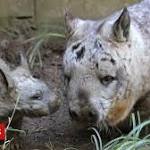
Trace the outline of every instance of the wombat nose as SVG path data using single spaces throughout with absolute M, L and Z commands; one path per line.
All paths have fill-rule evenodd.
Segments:
M 97 119 L 97 113 L 91 110 L 87 111 L 84 112 L 83 110 L 80 114 L 74 110 L 70 109 L 69 110 L 69 114 L 73 120 L 78 121 L 83 120 L 87 121 L 85 120 L 90 121 L 96 121 Z
M 88 114 L 89 121 L 90 120 L 97 120 L 97 113 L 93 111 L 89 111 Z
M 74 110 L 69 109 L 69 113 L 72 119 L 77 120 L 78 120 L 79 117 L 76 111 Z

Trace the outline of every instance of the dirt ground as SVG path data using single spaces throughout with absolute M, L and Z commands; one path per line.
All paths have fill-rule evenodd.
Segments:
M 79 131 L 75 128 L 70 119 L 68 112 L 67 103 L 64 98 L 60 88 L 62 80 L 61 76 L 62 72 L 62 60 L 63 52 L 55 52 L 51 51 L 51 49 L 47 48 L 49 49 L 44 49 L 42 52 L 42 59 L 44 66 L 40 69 L 41 71 L 40 76 L 41 76 L 43 80 L 45 80 L 51 89 L 56 92 L 59 92 L 62 102 L 60 109 L 54 114 L 50 116 L 36 119 L 32 119 L 26 118 L 24 120 L 23 129 L 27 130 L 27 135 L 24 139 L 24 147 L 26 147 L 26 145 L 31 145 L 24 149 L 46 149 L 46 144 L 51 143 L 56 150 L 63 150 L 64 148 L 75 147 L 73 148 L 78 148 L 82 150 L 88 150 L 89 145 L 87 140 L 91 138 L 86 136 L 86 133 L 81 134 L 81 131 Z M 35 75 L 39 69 L 40 68 L 36 68 L 34 71 Z M 61 46 L 59 49 L 63 50 Z
M 37 66 L 32 69 L 33 75 L 44 80 L 47 83 L 51 90 L 58 93 L 60 97 L 62 103 L 60 109 L 54 114 L 50 116 L 39 118 L 27 118 L 25 117 L 23 122 L 22 129 L 26 132 L 26 136 L 21 136 L 22 140 L 23 150 L 47 150 L 45 149 L 54 150 L 62 150 L 66 148 L 83 150 L 89 150 L 93 149 L 90 140 L 90 136 L 87 130 L 82 131 L 77 128 L 71 121 L 68 113 L 67 102 L 63 96 L 62 85 L 62 59 L 65 47 L 64 40 L 59 41 L 59 39 L 55 40 L 56 39 L 49 39 L 41 46 L 40 50 L 43 66 L 41 67 Z M 4 59 L 13 67 L 19 64 L 18 60 L 15 55 L 18 50 L 22 50 L 26 53 L 30 47 L 34 46 L 35 42 L 25 43 L 26 39 L 33 37 L 37 31 L 37 30 L 30 20 L 16 20 L 7 28 L 2 28 L 0 32 L 0 52 L 1 50 L 0 56 Z

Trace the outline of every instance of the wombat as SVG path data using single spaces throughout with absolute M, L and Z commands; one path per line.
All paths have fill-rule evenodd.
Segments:
M 8 66 L 4 60 L 0 58 L 0 123 L 4 123 L 8 124 L 9 120 L 9 119 L 12 115 L 15 108 L 15 113 L 12 119 L 10 126 L 16 129 L 21 129 L 21 127 L 23 116 L 34 117 L 39 117 L 46 116 L 53 113 L 59 108 L 60 102 L 58 98 L 55 93 L 50 90 L 46 84 L 46 83 L 39 79 L 34 78 L 30 72 L 26 58 L 21 55 L 21 64 L 18 66 L 12 69 Z M 12 143 L 14 144 L 11 144 L 11 149 L 20 149 L 20 144 L 16 143 Z M 9 138 L 13 136 L 12 134 L 9 134 L 8 137 Z
M 145 116 L 150 116 L 150 111 L 145 106 L 149 107 L 150 102 L 147 98 L 150 92 L 150 41 L 149 43 L 150 35 L 150 0 L 146 0 L 117 12 L 101 20 L 84 20 L 73 16 L 68 10 L 65 15 L 66 25 L 67 31 L 69 35 L 63 60 L 64 68 L 64 73 L 66 93 L 69 104 L 69 110 L 71 117 L 79 123 L 88 124 L 88 125 L 106 124 L 113 127 L 123 122 L 133 110 L 141 110 L 138 106 L 142 107 L 142 114 L 146 114 Z

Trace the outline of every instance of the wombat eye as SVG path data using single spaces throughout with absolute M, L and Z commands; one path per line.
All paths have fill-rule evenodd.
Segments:
M 106 76 L 102 78 L 100 78 L 101 83 L 106 86 L 116 79 L 115 77 L 111 76 L 107 75 L 109 76 Z
M 32 96 L 31 97 L 32 100 L 41 100 L 42 98 L 42 93 L 38 93 Z
M 76 43 L 78 44 L 73 45 L 72 49 L 74 50 L 78 48 L 79 47 L 81 43 Z

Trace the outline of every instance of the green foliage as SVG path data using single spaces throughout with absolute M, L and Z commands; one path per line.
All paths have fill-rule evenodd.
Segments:
M 150 148 L 150 134 L 147 135 L 141 138 L 140 135 L 141 132 L 143 128 L 150 125 L 150 120 L 146 121 L 141 123 L 139 115 L 139 113 L 136 115 L 138 116 L 137 119 L 139 121 L 136 121 L 136 118 L 134 114 L 132 114 L 132 120 L 133 128 L 127 135 L 123 135 L 114 139 L 103 146 L 102 141 L 100 135 L 100 133 L 94 128 L 90 128 L 96 133 L 92 135 L 91 138 L 92 143 L 94 143 L 95 147 L 96 150 L 149 150 Z
M 48 27 L 47 29 L 43 29 L 43 31 L 38 30 L 40 31 L 37 34 L 37 36 L 35 36 L 25 41 L 24 43 L 32 42 L 32 46 L 29 49 L 27 54 L 29 58 L 29 64 L 32 69 L 35 64 L 36 59 L 37 59 L 41 67 L 43 65 L 42 62 L 40 50 L 44 42 L 51 38 L 51 39 L 54 38 L 59 38 L 60 41 L 60 38 L 63 39 L 65 38 L 65 35 L 62 33 L 52 32 L 48 32 Z

